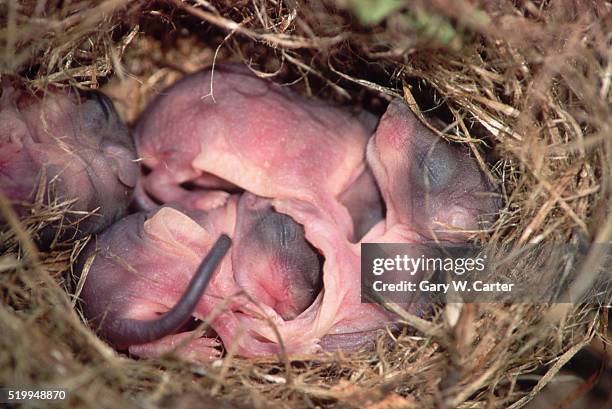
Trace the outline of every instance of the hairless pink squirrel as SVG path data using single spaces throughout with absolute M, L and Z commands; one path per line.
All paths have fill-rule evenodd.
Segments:
M 120 120 L 110 100 L 100 93 L 94 92 L 79 94 L 51 87 L 45 92 L 32 93 L 20 81 L 5 77 L 0 81 L 0 189 L 11 202 L 20 216 L 27 215 L 27 206 L 33 204 L 40 181 L 48 186 L 48 200 L 73 201 L 70 210 L 83 213 L 95 212 L 86 218 L 70 213 L 62 223 L 74 226 L 68 232 L 73 238 L 100 231 L 125 215 L 139 174 L 134 145 L 126 127 Z M 54 229 L 47 229 L 42 232 L 41 245 L 53 238 Z
M 263 197 L 279 198 L 298 198 L 314 203 L 334 217 L 347 236 L 358 238 L 377 220 L 382 218 L 380 199 L 374 180 L 364 161 L 365 148 L 377 120 L 366 112 L 358 115 L 323 102 L 307 99 L 279 85 L 258 78 L 244 66 L 229 63 L 212 71 L 203 71 L 186 77 L 153 101 L 137 124 L 134 135 L 143 166 L 151 171 L 143 179 L 137 197 L 142 204 L 152 199 L 162 203 L 179 202 L 188 207 L 206 210 L 223 204 L 228 197 L 227 186 L 238 187 Z M 186 181 L 200 188 L 193 192 L 182 187 Z
M 191 316 L 204 320 L 223 302 L 226 306 L 210 323 L 224 346 L 234 345 L 242 356 L 264 356 L 278 353 L 282 346 L 289 354 L 305 354 L 325 350 L 356 350 L 372 342 L 379 330 L 395 320 L 394 316 L 376 305 L 360 303 L 360 242 L 422 243 L 434 239 L 465 241 L 467 230 L 477 229 L 480 218 L 496 212 L 496 202 L 479 194 L 491 190 L 474 161 L 462 148 L 442 140 L 421 124 L 402 101 L 392 101 L 374 133 L 372 118 L 353 115 L 339 107 L 307 99 L 270 81 L 259 79 L 243 67 L 229 65 L 187 76 L 158 97 L 139 120 L 134 136 L 147 173 L 139 185 L 138 201 L 151 210 L 127 218 L 112 226 L 88 247 L 84 259 L 96 253 L 83 288 L 84 311 L 96 329 L 112 344 L 140 356 L 155 356 L 184 342 L 183 356 L 202 361 L 221 356 L 218 338 L 198 335 L 180 325 Z M 207 287 L 194 292 L 192 283 L 214 271 Z M 197 268 L 207 253 L 206 268 Z

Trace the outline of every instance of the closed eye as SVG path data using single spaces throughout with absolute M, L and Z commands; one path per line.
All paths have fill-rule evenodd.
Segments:
M 111 100 L 103 94 L 98 92 L 93 91 L 87 96 L 92 100 L 96 101 L 99 105 L 103 112 L 106 119 L 110 119 L 114 112 L 114 107 Z
M 432 192 L 438 192 L 448 187 L 457 168 L 457 160 L 450 147 L 442 143 L 438 143 L 433 146 L 423 155 L 417 160 L 416 177 L 416 183 L 427 191 Z

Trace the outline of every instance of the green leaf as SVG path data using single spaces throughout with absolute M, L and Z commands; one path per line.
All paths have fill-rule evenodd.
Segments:
M 375 24 L 383 20 L 392 13 L 397 10 L 405 4 L 402 0 L 348 0 L 348 6 L 364 24 Z

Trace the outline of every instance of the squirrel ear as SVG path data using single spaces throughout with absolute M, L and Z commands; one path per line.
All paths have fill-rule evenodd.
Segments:
M 129 149 L 120 145 L 107 143 L 102 149 L 103 154 L 112 170 L 119 180 L 126 186 L 133 189 L 136 185 L 139 175 L 139 168 L 135 160 L 134 153 Z

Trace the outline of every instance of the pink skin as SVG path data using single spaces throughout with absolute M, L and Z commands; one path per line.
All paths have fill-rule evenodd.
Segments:
M 119 319 L 147 320 L 155 318 L 171 309 L 184 292 L 191 277 L 219 234 L 234 231 L 236 200 L 230 200 L 227 205 L 208 214 L 201 212 L 191 212 L 193 218 L 173 208 L 166 207 L 147 213 L 139 213 L 126 217 L 113 225 L 98 237 L 96 242 L 89 245 L 82 257 L 83 262 L 95 253 L 95 258 L 87 277 L 82 293 L 84 311 L 93 326 L 104 336 L 108 334 L 113 321 Z M 194 316 L 204 319 L 211 313 L 212 307 L 225 297 L 240 292 L 231 274 L 231 260 L 226 256 L 209 285 L 205 295 L 194 312 Z M 140 345 L 128 345 L 130 351 L 136 355 L 149 356 L 168 350 L 187 334 L 183 333 L 166 337 L 158 341 Z M 213 358 L 219 354 L 214 340 L 190 342 L 185 354 L 197 352 L 197 356 Z M 114 345 L 121 348 L 126 345 Z
M 246 68 L 236 65 L 226 65 L 215 69 L 214 73 L 204 71 L 184 78 L 158 97 L 144 113 L 135 130 L 137 148 L 145 166 L 152 170 L 144 179 L 138 199 L 142 205 L 150 202 L 144 193 L 162 203 L 179 202 L 186 206 L 206 210 L 223 204 L 229 194 L 219 190 L 193 192 L 181 188 L 180 184 L 191 180 L 196 185 L 216 189 L 223 188 L 219 183 L 221 179 L 259 196 L 273 198 L 297 198 L 314 204 L 331 214 L 348 237 L 352 236 L 353 222 L 346 207 L 339 202 L 338 197 L 356 181 L 365 169 L 365 148 L 374 123 L 370 116 L 363 114 L 365 120 L 359 119 L 343 109 L 305 98 L 292 92 L 288 88 L 257 78 Z M 376 193 L 375 185 L 371 183 L 369 189 Z
M 472 157 L 458 146 L 444 141 L 423 125 L 403 101 L 395 100 L 389 106 L 368 146 L 367 159 L 382 193 L 387 211 L 385 221 L 371 230 L 363 240 L 369 242 L 402 242 L 405 235 L 411 236 L 415 232 L 425 239 L 460 241 L 466 240 L 466 232 L 479 228 L 479 222 L 483 221 L 497 211 L 497 203 L 488 193 L 491 189 Z
M 321 288 L 321 266 L 316 250 L 305 241 L 303 228 L 289 217 L 274 211 L 269 200 L 245 192 L 239 202 L 239 206 L 236 231 L 241 233 L 236 235 L 232 257 L 234 276 L 239 286 L 254 298 L 274 308 L 283 319 L 289 320 L 294 318 L 311 305 Z
M 225 300 L 229 304 L 211 323 L 224 345 L 233 347 L 242 356 L 265 356 L 280 352 L 279 334 L 289 354 L 307 354 L 325 350 L 356 350 L 373 340 L 376 333 L 394 318 L 377 305 L 360 303 L 360 245 L 350 241 L 366 232 L 363 242 L 421 243 L 434 237 L 457 241 L 466 239 L 457 229 L 476 227 L 479 215 L 496 210 L 492 200 L 478 198 L 478 193 L 489 189 L 473 160 L 458 148 L 443 142 L 421 125 L 403 103 L 392 101 L 367 149 L 368 168 L 365 163 L 365 145 L 360 134 L 329 133 L 340 128 L 319 127 L 319 123 L 335 121 L 325 113 L 334 111 L 298 98 L 294 104 L 285 91 L 232 68 L 215 74 L 215 103 L 195 96 L 208 94 L 209 73 L 199 73 L 180 82 L 155 103 L 138 126 L 139 148 L 152 172 L 144 179 L 141 203 L 146 203 L 149 195 L 160 201 L 177 201 L 190 210 L 180 211 L 166 206 L 150 213 L 147 220 L 142 216 L 130 216 L 107 230 L 85 253 L 99 252 L 83 288 L 84 311 L 103 336 L 109 320 L 124 318 L 147 320 L 163 314 L 178 302 L 200 261 L 220 234 L 230 234 L 234 243 L 229 255 L 225 257 L 192 315 L 204 320 Z M 142 356 L 155 356 L 174 347 L 194 334 L 183 331 L 143 345 L 128 345 L 130 352 Z M 180 355 L 190 359 L 205 360 L 220 356 L 218 340 L 203 337 L 186 341 Z M 232 195 L 219 189 L 230 186 L 259 194 Z M 187 181 L 214 190 L 185 190 L 178 185 Z M 376 183 L 387 208 L 386 219 L 376 224 L 382 212 Z M 289 129 L 298 129 L 309 143 L 290 137 Z M 321 272 L 313 248 L 322 256 L 322 291 L 318 291 Z M 236 112 L 243 112 L 243 121 L 231 121 Z M 314 140 L 313 128 L 326 137 Z M 181 112 L 187 119 L 171 122 Z M 336 142 L 327 144 L 324 138 L 331 138 Z M 285 138 L 282 147 L 277 138 Z
M 361 242 L 398 243 L 421 243 L 433 239 L 463 241 L 467 238 L 465 229 L 476 229 L 481 217 L 492 214 L 497 210 L 496 202 L 483 194 L 489 192 L 490 188 L 473 159 L 457 146 L 443 141 L 421 124 L 403 102 L 393 101 L 382 118 L 375 135 L 369 142 L 367 158 L 386 205 L 386 218 L 367 233 Z M 316 350 L 316 348 L 354 350 L 371 340 L 375 331 L 391 321 L 392 317 L 376 306 L 360 302 L 360 246 L 346 241 L 335 228 L 329 215 L 312 205 L 297 199 L 273 201 L 276 210 L 287 214 L 304 226 L 307 240 L 321 252 L 325 259 L 324 270 L 324 291 L 319 303 L 280 329 L 284 339 L 300 339 L 305 350 Z M 413 310 L 419 306 L 404 305 Z M 309 310 L 317 312 L 309 315 Z
M 45 95 L 32 94 L 19 83 L 5 78 L 2 82 L 2 93 L 0 97 L 0 188 L 14 205 L 19 214 L 25 214 L 23 203 L 32 203 L 42 175 L 49 184 L 51 193 L 60 201 L 77 199 L 71 209 L 81 211 L 93 211 L 98 209 L 97 213 L 78 224 L 78 230 L 81 235 L 99 231 L 125 214 L 138 173 L 133 144 L 126 128 L 120 121 L 109 100 L 100 94 L 81 96 L 50 88 Z
M 323 274 L 324 293 L 312 292 L 316 287 L 318 265 L 313 266 L 314 276 L 307 273 L 302 263 L 316 264 L 315 256 L 300 238 L 301 228 L 289 233 L 290 241 L 282 231 L 275 235 L 272 221 L 272 236 L 253 231 L 253 224 L 268 223 L 274 213 L 266 200 L 246 194 L 239 197 L 231 196 L 226 205 L 208 212 L 190 211 L 188 215 L 167 206 L 146 216 L 142 213 L 125 218 L 99 236 L 97 243 L 90 245 L 84 255 L 83 261 L 95 251 L 96 256 L 86 279 L 82 294 L 86 316 L 103 337 L 114 319 L 150 320 L 165 313 L 177 303 L 202 258 L 209 250 L 217 236 L 225 232 L 235 238 L 231 256 L 224 259 L 192 316 L 204 320 L 222 301 L 245 291 L 251 298 L 237 296 L 211 324 L 226 346 L 236 343 L 237 352 L 245 356 L 264 356 L 280 352 L 278 337 L 262 313 L 276 326 L 289 353 L 312 353 L 320 350 L 319 340 L 330 334 L 324 344 L 327 349 L 353 349 L 371 338 L 391 318 L 377 306 L 359 303 L 359 246 L 348 242 L 332 221 L 305 202 L 278 202 L 277 207 L 291 213 L 297 221 L 306 223 L 306 238 L 326 256 Z M 219 356 L 218 342 L 213 339 L 199 338 L 186 342 L 180 354 L 186 358 L 204 360 Z M 143 356 L 153 356 L 170 349 L 187 336 L 184 331 L 150 343 L 127 346 L 132 353 Z M 285 243 L 285 249 L 280 242 L 274 247 L 274 238 Z M 362 333 L 359 337 L 350 338 L 355 332 Z
M 183 212 L 166 206 L 146 216 L 142 213 L 130 216 L 115 224 L 89 246 L 82 259 L 86 260 L 95 251 L 96 256 L 86 279 L 82 294 L 85 315 L 104 338 L 114 319 L 150 320 L 165 313 L 178 302 L 199 263 L 220 234 L 225 233 L 235 238 L 231 254 L 224 259 L 192 315 L 204 321 L 223 300 L 235 297 L 211 325 L 226 346 L 236 343 L 237 352 L 245 356 L 264 356 L 280 352 L 278 337 L 263 314 L 276 326 L 289 353 L 311 353 L 321 350 L 318 340 L 328 334 L 350 334 L 358 331 L 371 336 L 390 319 L 378 307 L 359 303 L 359 247 L 348 242 L 333 222 L 305 202 L 279 202 L 277 206 L 294 214 L 298 220 L 308 223 L 306 238 L 313 237 L 312 243 L 326 256 L 323 274 L 325 293 L 317 293 L 320 267 L 315 253 L 303 240 L 303 230 L 292 222 L 279 228 L 278 218 L 267 200 L 246 194 L 230 197 L 226 205 L 208 212 L 192 211 Z M 187 336 L 184 331 L 153 342 L 137 345 L 114 345 L 141 356 L 153 356 L 170 349 Z M 185 342 L 181 355 L 189 359 L 198 356 L 200 360 L 219 356 L 218 341 L 199 338 Z M 351 347 L 357 341 L 341 338 L 335 338 L 325 344 L 328 348 Z M 251 297 L 237 296 L 242 290 Z M 304 269 L 304 263 L 311 265 L 310 269 Z M 368 338 L 360 336 L 359 343 Z
M 383 201 L 371 170 L 368 166 L 351 186 L 342 193 L 339 197 L 340 202 L 349 210 L 353 223 L 354 229 L 352 241 L 360 241 L 370 229 L 379 222 L 384 219 L 384 208 Z
M 113 321 L 120 319 L 149 320 L 165 313 L 177 303 L 198 265 L 219 235 L 224 233 L 234 235 L 236 244 L 232 253 L 224 258 L 208 286 L 206 293 L 196 307 L 193 316 L 202 319 L 207 318 L 218 304 L 244 290 L 257 304 L 242 296 L 235 299 L 212 325 L 227 346 L 234 341 L 243 324 L 255 319 L 262 326 L 261 318 L 252 316 L 263 313 L 282 321 L 281 313 L 296 315 L 308 306 L 315 297 L 310 286 L 296 286 L 302 272 L 293 260 L 287 261 L 286 254 L 305 245 L 299 241 L 299 227 L 293 234 L 298 243 L 287 242 L 289 246 L 283 253 L 265 236 L 254 237 L 252 224 L 259 221 L 268 222 L 272 209 L 265 200 L 246 194 L 241 197 L 231 196 L 225 205 L 207 212 L 192 210 L 185 213 L 170 207 L 164 207 L 152 212 L 132 215 L 118 222 L 98 237 L 97 242 L 90 245 L 82 257 L 83 261 L 95 252 L 96 256 L 87 277 L 83 291 L 84 311 L 103 337 L 110 333 Z M 114 345 L 119 348 L 128 347 L 131 353 L 143 356 L 155 355 L 176 345 L 179 339 L 184 339 L 185 333 L 171 334 L 161 340 L 140 345 Z M 202 359 L 218 356 L 218 341 L 197 339 L 186 343 L 184 354 L 196 353 Z M 245 280 L 247 271 L 243 266 L 248 257 L 269 266 L 269 273 L 279 279 L 276 285 L 268 284 L 262 292 L 265 277 L 256 276 Z M 240 352 L 246 355 L 253 349 L 252 354 L 271 354 L 276 347 L 252 338 L 254 333 L 241 340 Z M 234 263 L 238 251 L 243 252 L 245 256 Z M 313 254 L 300 258 L 312 261 Z M 273 308 L 280 306 L 280 313 Z M 283 304 L 278 302 L 279 294 Z M 288 286 L 291 290 L 283 293 Z

